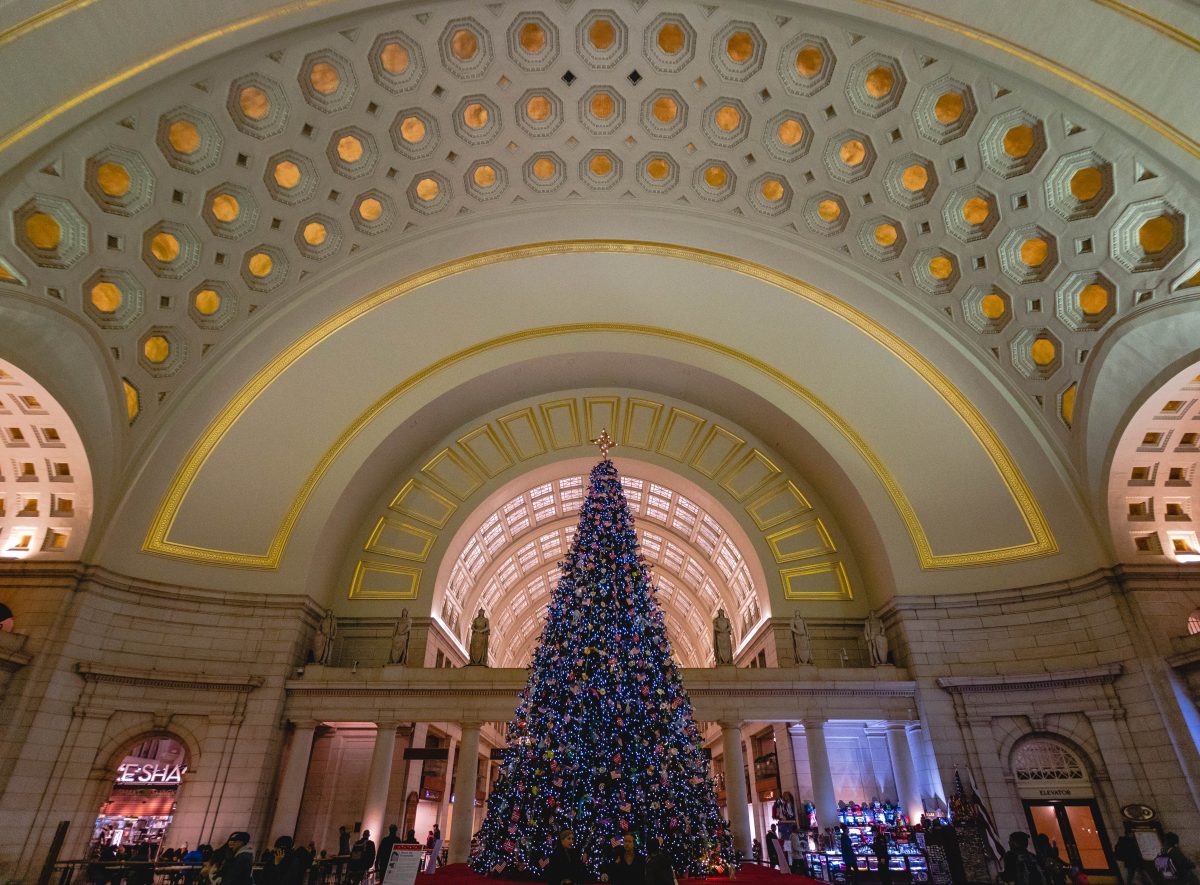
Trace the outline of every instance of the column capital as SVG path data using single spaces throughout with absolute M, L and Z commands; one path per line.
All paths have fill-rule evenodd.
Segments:
M 718 720 L 717 723 L 722 731 L 733 730 L 740 730 L 748 723 L 738 720 Z
M 464 731 L 469 729 L 480 730 L 482 727 L 483 723 L 479 721 L 463 721 L 458 723 L 460 730 Z
M 322 724 L 322 721 L 313 719 L 301 719 L 299 720 L 289 720 L 290 725 L 296 730 L 307 729 L 314 730 Z
M 823 731 L 826 725 L 827 720 L 823 718 L 806 718 L 802 720 L 802 724 L 806 733 L 807 733 L 811 730 L 819 730 Z
M 396 733 L 401 726 L 407 724 L 401 720 L 387 719 L 389 720 L 380 720 L 375 723 L 379 732 L 390 731 Z

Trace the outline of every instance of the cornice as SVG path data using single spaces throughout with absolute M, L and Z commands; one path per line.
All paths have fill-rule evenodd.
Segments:
M 91 682 L 161 688 L 174 688 L 188 691 L 239 692 L 250 692 L 262 686 L 265 681 L 263 677 L 251 675 L 237 676 L 226 676 L 158 670 L 147 670 L 119 667 L 108 667 L 92 662 L 78 662 L 75 667 L 76 672 L 86 681 Z
M 990 677 L 944 677 L 937 679 L 937 684 L 945 690 L 958 694 L 1033 691 L 1043 691 L 1048 689 L 1078 687 L 1089 685 L 1109 684 L 1116 681 L 1123 673 L 1123 665 L 1118 663 L 1100 667 L 1051 673 Z

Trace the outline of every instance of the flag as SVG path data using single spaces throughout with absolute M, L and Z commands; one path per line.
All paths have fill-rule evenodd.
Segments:
M 995 823 L 980 795 L 972 772 L 968 769 L 968 775 L 970 788 L 969 803 L 982 822 L 985 834 L 985 840 L 994 860 L 999 864 L 1004 854 L 1004 848 L 999 836 Z M 956 782 L 959 777 L 956 770 Z

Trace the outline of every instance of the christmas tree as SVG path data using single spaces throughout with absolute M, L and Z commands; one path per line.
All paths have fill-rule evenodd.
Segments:
M 594 468 L 571 548 L 562 564 L 526 687 L 508 729 L 508 743 L 479 836 L 481 849 L 470 863 L 478 873 L 503 869 L 535 873 L 554 848 L 560 829 L 570 827 L 593 872 L 609 861 L 625 833 L 633 833 L 644 851 L 647 840 L 660 840 L 677 872 L 702 873 L 712 861 L 731 856 L 727 824 L 720 817 L 699 732 L 670 647 L 649 566 L 639 553 L 633 523 L 617 471 L 606 452 L 612 443 L 606 431 L 598 441 L 604 459 Z

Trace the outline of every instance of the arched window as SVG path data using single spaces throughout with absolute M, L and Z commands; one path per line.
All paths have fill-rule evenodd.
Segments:
M 1050 739 L 1032 738 L 1021 743 L 1014 753 L 1013 760 L 1013 772 L 1018 782 L 1041 781 L 1089 781 L 1089 776 L 1081 760 L 1063 744 Z
M 1195 609 L 1190 615 L 1187 622 L 1188 632 L 1189 635 L 1195 635 L 1200 633 L 1200 609 Z

